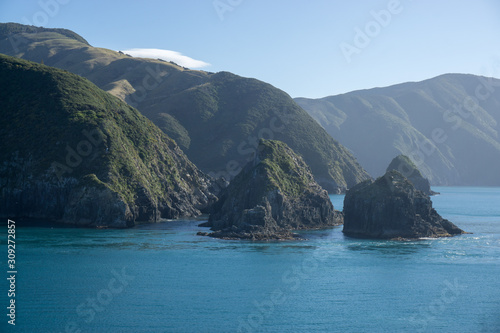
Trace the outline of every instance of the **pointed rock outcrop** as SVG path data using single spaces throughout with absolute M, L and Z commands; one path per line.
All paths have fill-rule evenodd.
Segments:
M 229 185 L 222 193 L 218 202 L 214 205 L 208 222 L 203 226 L 210 226 L 214 232 L 208 235 L 219 238 L 263 240 L 276 239 L 291 239 L 295 237 L 291 230 L 324 228 L 342 224 L 342 213 L 334 209 L 327 192 L 314 179 L 309 168 L 300 156 L 296 154 L 285 144 L 279 141 L 261 140 L 255 157 Z
M 387 168 L 386 172 L 393 170 L 397 171 L 407 178 L 408 180 L 412 182 L 416 189 L 421 191 L 425 194 L 430 195 L 440 194 L 439 193 L 432 191 L 430 187 L 430 183 L 428 179 L 424 177 L 418 169 L 416 165 L 412 162 L 410 158 L 404 155 L 399 155 L 393 159 Z
M 348 191 L 344 200 L 344 225 L 343 232 L 346 236 L 365 238 L 394 239 L 413 239 L 425 237 L 448 237 L 466 233 L 449 221 L 441 217 L 432 206 L 432 202 L 429 196 L 418 190 L 410 181 L 397 171 L 391 170 L 381 177 L 374 181 L 368 180 L 357 185 Z

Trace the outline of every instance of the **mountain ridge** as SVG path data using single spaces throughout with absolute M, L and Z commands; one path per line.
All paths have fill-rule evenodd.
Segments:
M 500 164 L 500 142 L 498 134 L 500 119 L 500 80 L 469 74 L 444 74 L 433 78 L 418 82 L 403 83 L 387 87 L 368 89 L 316 99 L 299 98 L 295 100 L 332 135 L 348 148 L 373 176 L 381 175 L 391 159 L 400 154 L 408 155 L 433 185 L 500 185 L 500 177 L 493 166 Z M 363 132 L 364 139 L 356 133 Z
M 16 53 L 8 39 L 0 40 L 0 52 L 49 65 L 67 70 L 87 78 L 102 88 L 134 106 L 177 142 L 190 159 L 203 171 L 214 176 L 223 176 L 227 179 L 233 178 L 253 155 L 260 138 L 282 140 L 303 157 L 311 168 L 317 181 L 331 192 L 338 192 L 370 177 L 349 151 L 332 138 L 303 110 L 293 100 L 288 94 L 262 81 L 238 76 L 228 72 L 213 73 L 186 69 L 166 61 L 131 57 L 125 54 L 100 48 L 95 48 L 62 35 L 54 39 L 53 32 L 41 31 L 34 34 L 22 33 L 21 37 L 25 43 Z

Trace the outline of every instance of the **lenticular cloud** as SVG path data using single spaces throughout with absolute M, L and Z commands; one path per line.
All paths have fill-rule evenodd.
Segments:
M 172 61 L 181 66 L 192 68 L 200 68 L 210 66 L 210 64 L 200 60 L 196 60 L 180 53 L 175 51 L 159 49 L 145 49 L 135 48 L 133 49 L 121 51 L 134 57 L 150 58 L 157 59 L 161 59 L 167 61 Z

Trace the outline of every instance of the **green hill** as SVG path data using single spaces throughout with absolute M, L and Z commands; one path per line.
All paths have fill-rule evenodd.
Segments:
M 43 33 L 53 33 L 64 36 L 70 39 L 73 39 L 84 44 L 89 45 L 87 41 L 84 38 L 70 30 L 64 29 L 55 29 L 24 25 L 10 22 L 11 23 L 0 24 L 0 40 L 8 39 L 14 48 L 18 44 L 20 44 L 29 41 L 23 41 L 21 34 L 26 33 L 32 34 Z
M 134 106 L 177 142 L 190 159 L 203 171 L 216 177 L 223 176 L 227 179 L 232 179 L 255 154 L 259 139 L 275 139 L 283 141 L 304 158 L 319 183 L 331 192 L 350 186 L 370 177 L 348 150 L 330 137 L 326 131 L 322 128 L 284 92 L 268 84 L 254 79 L 244 78 L 227 72 L 213 73 L 191 70 L 160 60 L 133 58 L 121 53 L 105 49 L 92 47 L 67 35 L 41 29 L 37 33 L 25 32 L 16 35 L 23 41 L 14 48 L 9 38 L 0 39 L 0 52 L 49 65 L 67 70 L 87 78 L 98 86 Z
M 161 217 L 174 218 L 185 215 L 198 215 L 214 198 L 208 189 L 209 182 L 187 158 L 173 141 L 140 113 L 117 98 L 103 91 L 89 81 L 69 72 L 11 57 L 0 55 L 0 146 L 0 175 L 1 201 L 0 216 L 12 218 L 41 218 L 82 225 L 124 227 L 139 221 L 153 222 Z
M 385 168 L 395 156 L 403 154 L 411 158 L 426 179 L 427 177 L 432 185 L 457 185 L 500 186 L 500 139 L 499 135 L 500 111 L 500 80 L 472 75 L 448 74 L 420 82 L 406 83 L 384 88 L 370 89 L 317 99 L 296 98 L 296 101 L 334 137 L 351 150 L 360 163 L 374 176 L 380 176 L 385 172 Z
M 333 139 L 284 92 L 258 80 L 245 78 L 225 72 L 210 75 L 205 83 L 182 91 L 167 99 L 162 104 L 143 104 L 144 113 L 168 134 L 177 140 L 194 163 L 215 176 L 222 175 L 228 178 L 234 177 L 249 160 L 253 159 L 256 152 L 259 139 L 276 139 L 284 142 L 301 155 L 310 167 L 317 181 L 330 191 L 335 191 L 337 187 L 349 187 L 368 177 L 365 172 L 346 149 Z M 172 123 L 179 124 L 173 128 L 170 127 Z M 156 91 L 151 96 L 155 101 Z

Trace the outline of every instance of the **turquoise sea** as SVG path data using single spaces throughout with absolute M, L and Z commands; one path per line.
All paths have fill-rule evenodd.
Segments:
M 401 242 L 351 239 L 343 236 L 342 227 L 303 233 L 309 240 L 303 241 L 269 242 L 228 241 L 196 236 L 201 219 L 188 221 L 170 221 L 123 230 L 105 230 L 64 228 L 47 225 L 43 227 L 17 226 L 16 231 L 16 327 L 7 324 L 8 282 L 3 277 L 0 289 L 3 313 L 0 328 L 2 332 L 367 332 L 500 332 L 500 188 L 435 187 L 441 194 L 432 198 L 436 210 L 463 229 L 474 233 L 451 238 Z M 5 223 L 1 245 L 0 262 L 4 276 L 8 278 L 6 235 L 7 228 Z M 342 209 L 343 195 L 330 196 L 337 209 Z

